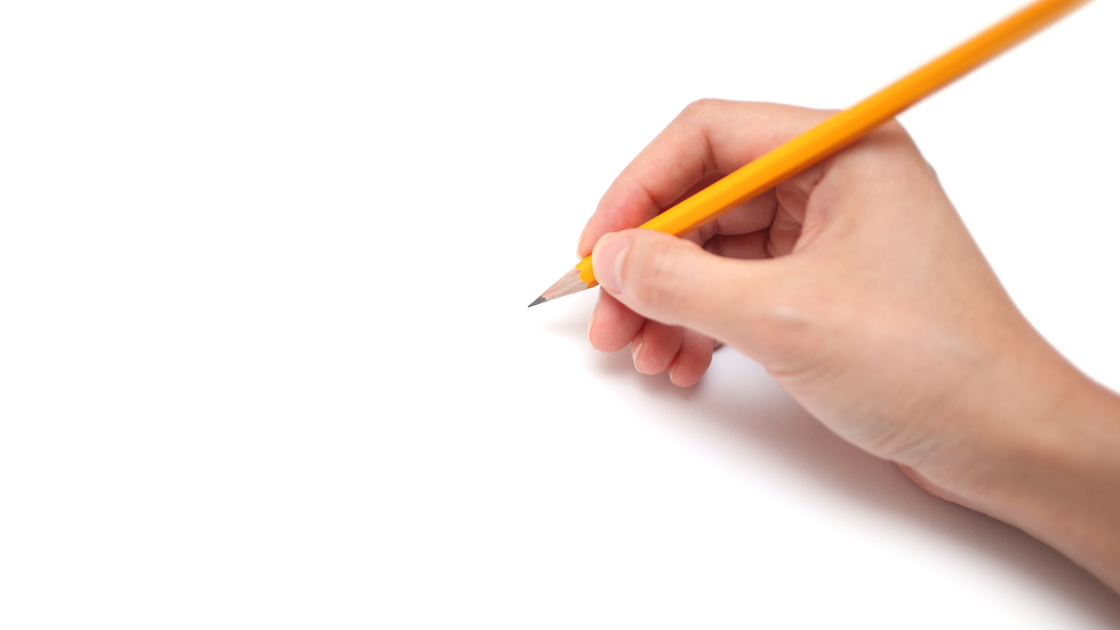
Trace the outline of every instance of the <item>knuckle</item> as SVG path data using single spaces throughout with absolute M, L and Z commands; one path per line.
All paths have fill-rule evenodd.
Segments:
M 708 98 L 703 98 L 692 101 L 682 111 L 679 117 L 688 120 L 704 119 L 712 110 L 722 106 L 726 102 L 720 99 Z
M 869 172 L 890 173 L 900 168 L 910 169 L 923 160 L 921 154 L 911 136 L 897 120 L 892 119 L 876 130 L 859 143 L 859 149 L 847 155 L 845 159 L 864 166 Z
M 892 118 L 878 129 L 877 133 L 881 139 L 880 146 L 886 151 L 896 151 L 900 149 L 912 152 L 916 152 L 916 146 L 907 130 L 903 126 L 897 119 Z
M 895 137 L 908 135 L 901 123 L 896 118 L 892 118 L 879 127 L 883 134 Z

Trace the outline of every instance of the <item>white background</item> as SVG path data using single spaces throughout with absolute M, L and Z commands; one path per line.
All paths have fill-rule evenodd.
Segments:
M 593 291 L 527 311 L 525 306 L 574 262 L 575 237 L 614 175 L 689 101 L 705 96 L 844 108 L 1019 6 L 1015 0 L 644 2 L 12 2 L 0 4 L 0 628 L 717 628 L 740 627 L 1096 628 L 1120 626 L 1120 598 L 1062 556 L 1011 527 L 922 494 L 892 466 L 843 443 L 799 409 L 750 358 L 722 349 L 702 384 L 685 391 L 631 370 L 628 352 L 600 356 L 583 338 Z M 1017 304 L 1048 338 L 1093 378 L 1120 389 L 1117 110 L 1120 3 L 1101 0 L 902 116 Z

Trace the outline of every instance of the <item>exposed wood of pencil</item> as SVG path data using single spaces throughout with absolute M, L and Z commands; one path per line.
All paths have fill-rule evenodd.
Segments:
M 530 307 L 590 288 L 587 284 L 580 279 L 580 269 L 572 269 L 528 306 Z
M 912 105 L 1030 36 L 1090 0 L 1038 0 L 849 109 L 838 112 L 805 132 L 768 152 L 638 227 L 679 235 L 686 234 L 855 142 Z M 596 283 L 589 255 L 545 293 L 563 284 L 566 292 L 557 292 L 552 298 L 542 294 L 545 301 L 593 287 Z

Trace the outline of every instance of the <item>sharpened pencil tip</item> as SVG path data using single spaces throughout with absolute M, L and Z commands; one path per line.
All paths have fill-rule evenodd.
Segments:
M 531 304 L 530 307 L 568 295 L 591 288 L 591 286 L 595 286 L 594 282 L 590 285 L 581 279 L 581 271 L 578 267 L 572 269 L 546 290 L 542 293 L 540 297 Z

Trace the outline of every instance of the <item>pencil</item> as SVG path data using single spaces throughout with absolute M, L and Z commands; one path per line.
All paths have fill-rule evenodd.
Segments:
M 686 234 L 853 143 L 917 102 L 1049 25 L 1090 0 L 1040 0 L 1029 5 L 852 107 L 834 114 L 820 123 L 733 172 L 638 227 L 681 236 Z M 597 284 L 592 269 L 591 256 L 587 256 L 529 305 L 533 306 L 593 287 Z

